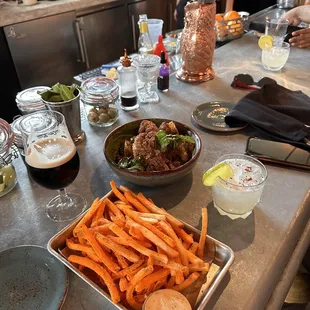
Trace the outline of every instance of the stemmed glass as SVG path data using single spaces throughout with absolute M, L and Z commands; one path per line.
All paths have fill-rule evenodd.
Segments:
M 151 90 L 151 86 L 156 80 L 158 76 L 160 63 L 160 57 L 156 55 L 148 54 L 136 57 L 133 61 L 133 64 L 137 67 L 137 71 L 138 79 L 145 84 L 143 89 L 139 91 L 139 97 L 140 103 L 147 103 L 158 102 L 159 98 L 156 92 Z
M 58 190 L 59 195 L 52 199 L 47 205 L 46 212 L 49 218 L 57 222 L 68 221 L 76 217 L 84 211 L 86 207 L 86 200 L 81 196 L 74 193 L 67 193 L 65 188 L 74 181 L 78 174 L 80 165 L 79 155 L 71 138 L 63 115 L 59 112 L 45 110 L 47 111 L 40 111 L 24 116 L 20 122 L 25 152 L 25 162 L 27 166 L 29 174 L 34 181 L 43 187 L 54 190 Z

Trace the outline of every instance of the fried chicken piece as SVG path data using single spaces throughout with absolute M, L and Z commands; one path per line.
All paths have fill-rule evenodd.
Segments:
M 132 143 L 131 141 L 127 140 L 125 140 L 124 145 L 124 155 L 125 157 L 129 157 L 133 156 Z
M 159 153 L 159 155 L 149 158 L 148 163 L 147 171 L 163 171 L 170 170 L 169 166 L 167 164 L 165 159 Z
M 175 125 L 173 121 L 168 122 L 170 123 L 164 122 L 160 125 L 159 130 L 162 130 L 166 132 L 166 134 L 179 134 L 178 130 Z
M 147 132 L 145 133 L 151 132 L 155 132 L 155 136 L 158 131 L 159 130 L 157 126 L 151 121 L 147 120 L 143 120 L 140 124 L 139 129 L 139 134 L 142 133 Z

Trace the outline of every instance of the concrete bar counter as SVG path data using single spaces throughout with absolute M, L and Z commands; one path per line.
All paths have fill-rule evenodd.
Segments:
M 121 112 L 120 119 L 112 128 L 106 129 L 91 128 L 85 119 L 82 126 L 88 136 L 85 144 L 79 145 L 78 150 L 81 160 L 81 168 L 78 177 L 67 190 L 80 193 L 88 200 L 88 206 L 95 197 L 100 197 L 109 191 L 109 181 L 113 179 L 118 183 L 143 192 L 154 200 L 157 205 L 164 208 L 177 217 L 200 229 L 201 225 L 201 207 L 208 206 L 209 212 L 209 234 L 232 248 L 235 253 L 235 261 L 230 270 L 206 308 L 223 310 L 241 309 L 248 310 L 265 308 L 272 296 L 272 305 L 281 305 L 284 299 L 281 287 L 277 289 L 278 295 L 271 296 L 280 280 L 291 279 L 295 269 L 290 267 L 290 259 L 292 255 L 296 257 L 305 251 L 309 243 L 308 233 L 304 235 L 310 215 L 310 181 L 309 172 L 268 165 L 268 178 L 261 201 L 252 214 L 246 219 L 232 220 L 219 214 L 213 206 L 210 188 L 204 187 L 201 181 L 202 174 L 213 165 L 220 156 L 231 153 L 244 153 L 249 129 L 229 134 L 219 134 L 197 127 L 191 120 L 191 113 L 197 105 L 208 101 L 217 100 L 235 103 L 248 92 L 234 89 L 229 86 L 237 73 L 250 73 L 256 81 L 265 76 L 274 78 L 282 85 L 293 90 L 301 90 L 310 97 L 309 80 L 310 64 L 309 51 L 292 48 L 288 62 L 282 71 L 278 73 L 267 72 L 261 67 L 261 51 L 257 45 L 257 38 L 250 33 L 243 37 L 216 50 L 214 58 L 215 80 L 201 84 L 187 84 L 177 80 L 172 75 L 170 90 L 167 94 L 161 94 L 159 103 L 140 106 L 139 110 L 129 113 Z M 151 189 L 134 186 L 121 180 L 112 172 L 103 156 L 103 143 L 108 133 L 117 126 L 137 118 L 162 117 L 182 122 L 196 129 L 202 140 L 203 146 L 201 155 L 192 173 L 176 184 L 162 188 Z M 50 222 L 45 213 L 45 205 L 55 193 L 41 187 L 30 180 L 22 160 L 18 158 L 15 162 L 18 178 L 18 184 L 12 192 L 0 199 L 1 216 L 0 221 L 0 251 L 10 247 L 27 244 L 46 246 L 49 239 L 67 224 Z M 114 307 L 74 274 L 70 272 L 70 288 L 63 310 L 70 310 L 114 309 Z M 281 279 L 285 269 L 291 275 Z

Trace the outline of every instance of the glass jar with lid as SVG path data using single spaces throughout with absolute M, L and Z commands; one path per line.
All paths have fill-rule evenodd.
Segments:
M 17 182 L 16 174 L 15 169 L 11 161 L 18 156 L 16 154 L 12 148 L 14 140 L 14 135 L 9 124 L 1 118 L 0 121 L 0 197 L 3 196 L 12 190 L 15 186 Z
M 24 152 L 24 148 L 23 144 L 22 135 L 20 127 L 20 123 L 22 119 L 22 117 L 18 117 L 14 119 L 14 120 L 11 124 L 11 128 L 14 134 L 14 143 L 18 149 L 21 156 L 24 161 L 25 156 Z
M 36 86 L 22 91 L 17 94 L 16 99 L 17 106 L 21 113 L 23 115 L 35 112 L 41 110 L 43 110 L 47 109 L 47 108 L 41 97 L 38 93 L 39 92 L 45 91 L 50 89 L 50 87 L 42 86 Z
M 95 77 L 86 80 L 82 83 L 81 100 L 83 102 L 87 119 L 91 125 L 101 127 L 106 127 L 110 126 L 115 123 L 118 119 L 118 110 L 116 106 L 116 103 L 119 97 L 119 88 L 115 81 L 111 79 L 104 77 Z

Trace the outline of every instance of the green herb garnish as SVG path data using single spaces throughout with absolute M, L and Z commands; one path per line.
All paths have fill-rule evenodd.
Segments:
M 177 147 L 178 144 L 183 141 L 189 143 L 195 144 L 195 140 L 191 137 L 190 136 L 178 135 L 166 134 L 166 132 L 162 130 L 159 130 L 156 135 L 158 143 L 159 143 L 161 153 L 162 152 L 166 152 L 169 145 L 173 144 L 173 148 Z
M 133 159 L 129 157 L 124 157 L 118 162 L 118 166 L 123 169 L 127 169 L 132 171 L 136 170 L 141 171 L 145 171 L 145 168 L 141 159 Z

